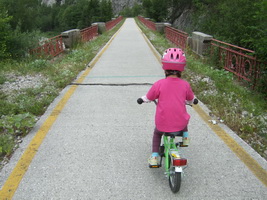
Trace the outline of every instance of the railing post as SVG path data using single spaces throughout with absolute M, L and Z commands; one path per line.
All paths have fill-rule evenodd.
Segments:
M 155 23 L 156 29 L 156 31 L 160 33 L 164 33 L 165 27 L 167 26 L 171 26 L 171 24 L 169 23 Z
M 106 28 L 106 23 L 104 22 L 96 22 L 91 25 L 97 25 L 98 27 L 98 33 L 101 34 L 102 34 L 107 31 Z
M 205 34 L 206 33 L 197 32 L 193 32 L 192 35 L 192 50 L 199 55 L 203 56 L 203 55 L 207 54 L 207 52 L 211 45 L 211 42 L 213 38 L 213 36 Z
M 63 40 L 64 43 L 66 48 L 72 48 L 76 43 L 80 41 L 81 37 L 80 30 L 78 29 L 71 29 L 73 30 L 69 30 L 61 33 Z

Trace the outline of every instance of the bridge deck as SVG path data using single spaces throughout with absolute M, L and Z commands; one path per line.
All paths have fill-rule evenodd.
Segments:
M 13 188 L 14 195 L 12 199 L 117 199 L 248 199 L 267 199 L 267 188 L 227 146 L 200 117 L 193 108 L 189 107 L 188 110 L 191 115 L 189 130 L 191 138 L 191 145 L 183 150 L 190 164 L 186 169 L 180 192 L 174 195 L 170 190 L 163 168 L 155 169 L 148 168 L 147 159 L 151 152 L 151 145 L 155 108 L 154 104 L 137 105 L 136 99 L 146 93 L 152 83 L 163 77 L 163 72 L 157 58 L 145 40 L 133 19 L 127 19 L 125 23 L 109 44 L 101 51 L 96 59 L 91 63 L 93 67 L 83 81 L 77 80 L 78 86 L 68 86 L 49 108 L 46 113 L 37 124 L 34 131 L 28 136 L 13 157 L 8 165 L 2 170 L 0 178 L 4 190 L 0 193 L 2 198 L 8 195 L 8 187 Z M 18 182 L 19 176 L 13 176 L 9 186 L 6 181 L 9 175 L 14 169 L 24 151 L 36 133 L 40 133 L 40 127 L 44 124 L 42 131 L 47 133 L 45 138 L 36 139 L 34 145 L 41 144 L 31 162 L 27 170 L 22 168 L 17 171 L 22 177 L 21 182 L 14 186 Z M 242 146 L 267 170 L 267 164 L 253 150 L 235 137 Z M 66 104 L 60 100 L 66 98 Z M 46 118 L 52 120 L 47 122 Z M 51 128 L 48 123 L 52 123 Z

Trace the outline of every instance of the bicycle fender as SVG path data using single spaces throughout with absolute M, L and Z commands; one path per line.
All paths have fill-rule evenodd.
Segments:
M 175 167 L 175 172 L 182 172 L 183 170 L 183 168 L 181 167 Z

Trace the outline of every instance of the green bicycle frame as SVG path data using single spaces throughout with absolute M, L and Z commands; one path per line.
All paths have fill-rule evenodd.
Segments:
M 169 172 L 171 159 L 169 155 L 170 150 L 173 150 L 178 151 L 178 148 L 176 146 L 175 141 L 174 143 L 175 138 L 173 138 L 170 136 L 165 136 L 163 137 L 164 141 L 164 145 L 165 151 L 164 150 L 165 158 L 165 168 L 166 174 L 170 175 L 170 173 Z

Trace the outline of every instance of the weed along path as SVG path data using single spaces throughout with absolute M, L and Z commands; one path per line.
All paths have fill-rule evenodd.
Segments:
M 151 152 L 152 132 L 154 128 L 154 122 L 155 104 L 137 105 L 136 99 L 145 94 L 153 83 L 160 78 L 164 78 L 158 56 L 147 41 L 135 23 L 134 19 L 127 19 L 122 27 L 99 53 L 89 66 L 73 84 L 64 89 L 61 94 L 52 104 L 31 133 L 25 139 L 8 164 L 2 169 L 0 177 L 1 188 L 0 199 L 28 200 L 35 199 L 146 199 L 267 199 L 266 178 L 267 163 L 263 159 L 226 127 L 217 125 L 211 126 L 206 122 L 208 118 L 203 111 L 205 105 L 200 105 L 195 108 L 187 107 L 191 117 L 189 128 L 191 139 L 191 145 L 183 151 L 188 160 L 189 164 L 185 172 L 180 191 L 176 195 L 171 192 L 163 168 L 155 169 L 148 168 L 147 159 Z

